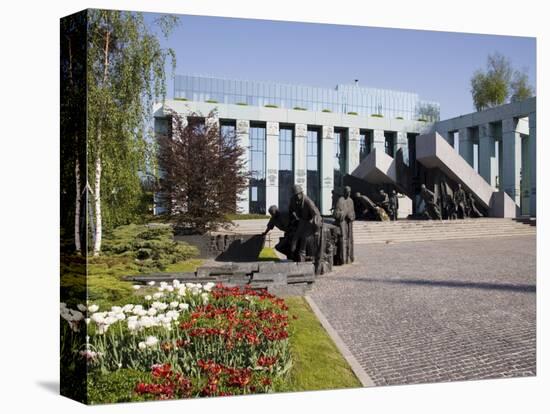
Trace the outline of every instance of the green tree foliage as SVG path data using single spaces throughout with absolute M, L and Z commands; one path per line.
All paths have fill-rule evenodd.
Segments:
M 471 78 L 471 90 L 474 106 L 477 111 L 504 104 L 508 101 L 520 100 L 532 96 L 533 92 L 531 87 L 528 84 L 528 79 L 526 74 L 513 69 L 510 60 L 499 53 L 495 53 L 487 57 L 486 71 L 477 70 Z
M 440 115 L 440 111 L 439 106 L 431 103 L 421 103 L 417 108 L 417 115 L 418 119 L 423 119 L 428 121 L 433 122 L 439 121 Z
M 513 79 L 511 83 L 511 92 L 510 102 L 516 102 L 521 101 L 533 96 L 534 92 L 533 86 L 529 85 L 528 75 L 524 72 L 520 72 L 516 71 L 514 75 Z
M 90 10 L 88 17 L 88 50 L 87 73 L 88 95 L 88 182 L 93 198 L 92 218 L 94 223 L 94 254 L 98 254 L 101 248 L 102 225 L 109 228 L 136 220 L 142 213 L 143 177 L 154 161 L 151 140 L 150 121 L 154 101 L 165 96 L 165 62 L 168 57 L 175 66 L 175 53 L 170 49 L 163 49 L 155 33 L 147 26 L 141 13 L 110 10 Z M 158 28 L 165 37 L 178 22 L 174 16 L 165 16 L 156 21 Z

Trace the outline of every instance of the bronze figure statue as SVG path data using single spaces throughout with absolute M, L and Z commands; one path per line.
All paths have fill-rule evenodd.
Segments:
M 338 259 L 336 264 L 345 264 L 354 262 L 353 245 L 353 222 L 355 219 L 355 210 L 354 203 L 351 197 L 351 187 L 345 186 L 343 195 L 338 200 L 335 207 L 333 215 L 335 219 L 335 224 L 340 230 L 337 247 L 337 255 Z
M 426 213 L 430 219 L 436 219 L 441 220 L 442 218 L 440 209 L 436 202 L 436 198 L 434 193 L 427 189 L 425 184 L 421 184 L 421 190 L 420 194 L 425 204 L 426 208 Z

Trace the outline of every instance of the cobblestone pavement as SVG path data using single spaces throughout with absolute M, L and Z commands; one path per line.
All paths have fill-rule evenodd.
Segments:
M 536 375 L 536 277 L 535 264 L 536 244 L 534 235 L 508 238 L 427 242 L 356 246 L 356 264 L 338 268 L 331 274 L 320 276 L 309 294 L 376 385 L 401 384 Z

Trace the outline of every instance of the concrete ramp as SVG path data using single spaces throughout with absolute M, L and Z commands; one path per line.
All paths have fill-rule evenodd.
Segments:
M 428 168 L 437 168 L 451 179 L 462 184 L 464 188 L 472 192 L 479 203 L 489 210 L 491 216 L 496 217 L 516 217 L 517 209 L 514 201 L 505 192 L 498 192 L 479 175 L 455 150 L 455 149 L 436 132 L 418 136 L 416 140 L 416 160 Z
M 366 181 L 373 184 L 395 184 L 397 180 L 395 160 L 384 152 L 374 148 L 369 154 L 357 167 L 351 174 L 355 177 Z
M 375 148 L 369 154 L 356 168 L 351 174 L 351 176 L 364 181 L 370 184 L 378 185 L 383 184 L 389 184 L 396 187 L 401 193 L 410 197 L 411 181 L 411 175 L 410 168 L 404 163 L 403 156 L 403 152 L 401 149 L 397 151 L 395 157 L 391 157 L 383 151 Z

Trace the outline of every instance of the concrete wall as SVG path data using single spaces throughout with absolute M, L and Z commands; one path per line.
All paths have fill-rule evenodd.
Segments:
M 219 119 L 236 119 L 238 141 L 247 150 L 244 156 L 248 161 L 249 131 L 250 121 L 265 122 L 267 135 L 266 150 L 266 208 L 272 204 L 278 204 L 278 136 L 280 123 L 294 125 L 295 133 L 294 156 L 294 169 L 295 183 L 307 189 L 306 145 L 307 126 L 321 127 L 320 161 L 321 197 L 320 208 L 323 214 L 329 214 L 331 205 L 331 192 L 333 188 L 333 135 L 334 127 L 347 129 L 346 173 L 351 173 L 359 166 L 360 129 L 372 130 L 372 148 L 380 155 L 372 161 L 382 161 L 385 150 L 385 132 L 395 132 L 394 152 L 401 148 L 407 150 L 407 133 L 422 134 L 437 132 L 447 140 L 457 131 L 459 136 L 458 151 L 462 158 L 470 167 L 474 165 L 474 142 L 479 145 L 479 161 L 478 168 L 480 175 L 493 191 L 497 188 L 496 177 L 501 169 L 500 185 L 518 205 L 520 201 L 520 169 L 522 164 L 521 143 L 522 136 L 529 136 L 528 151 L 524 151 L 523 157 L 528 157 L 529 173 L 529 213 L 536 216 L 536 97 L 521 102 L 509 104 L 433 123 L 345 114 L 307 111 L 290 109 L 174 100 L 167 100 L 164 105 L 155 105 L 155 117 L 165 117 L 171 110 L 186 115 L 194 113 L 204 116 L 215 110 Z M 248 191 L 242 193 L 238 207 L 241 212 L 248 212 Z M 499 169 L 495 147 L 496 141 L 500 141 L 502 156 Z M 387 167 L 381 177 L 388 172 Z

